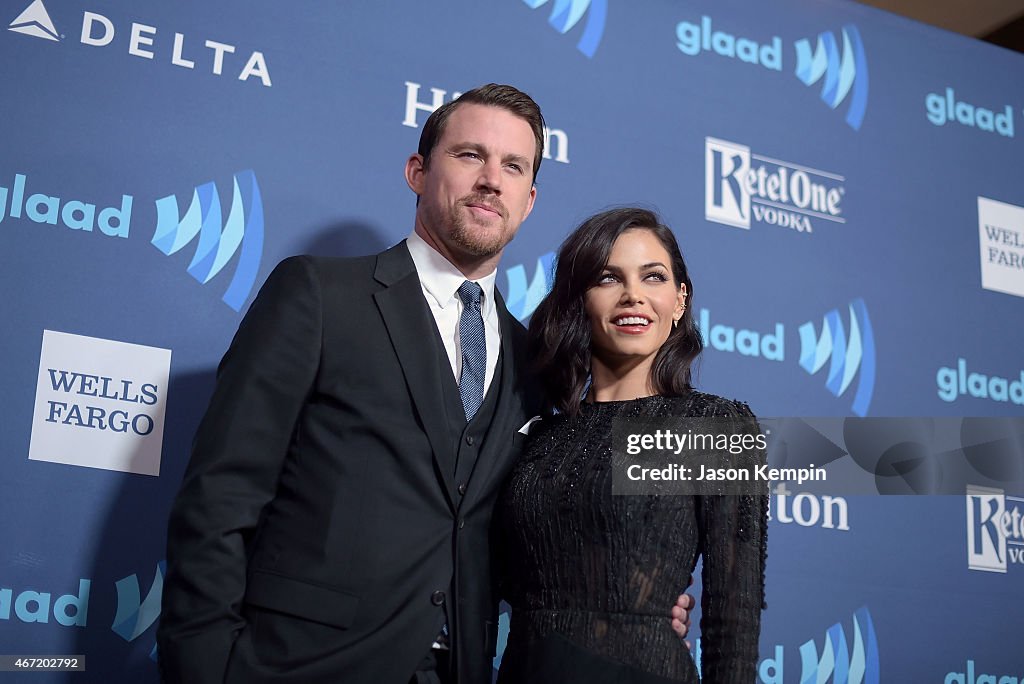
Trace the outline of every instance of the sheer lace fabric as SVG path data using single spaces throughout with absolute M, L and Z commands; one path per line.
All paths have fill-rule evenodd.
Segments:
M 669 611 L 683 591 L 700 555 L 704 555 L 701 604 L 703 682 L 755 682 L 760 616 L 764 598 L 767 493 L 762 496 L 612 496 L 611 449 L 612 420 L 617 417 L 657 418 L 753 415 L 746 405 L 696 391 L 682 397 L 648 397 L 631 401 L 584 404 L 574 419 L 561 415 L 540 422 L 499 503 L 506 596 L 513 608 L 511 633 L 503 664 L 501 682 L 518 682 L 516 665 L 553 635 L 564 638 L 597 661 L 606 661 L 670 680 L 698 682 L 696 668 L 684 645 L 671 629 Z

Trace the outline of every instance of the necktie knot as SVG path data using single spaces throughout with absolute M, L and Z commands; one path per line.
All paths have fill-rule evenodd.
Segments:
M 457 292 L 465 307 L 479 308 L 481 303 L 482 295 L 482 289 L 478 283 L 466 280 L 459 287 Z

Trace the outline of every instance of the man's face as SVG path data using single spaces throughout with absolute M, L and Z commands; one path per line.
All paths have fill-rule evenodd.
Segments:
M 512 239 L 532 208 L 536 194 L 532 179 L 536 144 L 531 127 L 525 120 L 502 108 L 476 104 L 465 104 L 452 111 L 442 135 L 431 154 L 428 168 L 419 154 L 412 155 L 406 164 L 406 180 L 419 197 L 415 227 L 424 239 L 461 270 L 489 272 L 495 267 L 503 249 Z

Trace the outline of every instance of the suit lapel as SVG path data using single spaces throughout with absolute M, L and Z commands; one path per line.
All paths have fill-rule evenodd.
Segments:
M 487 439 L 471 476 L 476 483 L 487 482 L 499 465 L 519 455 L 512 453 L 512 443 L 515 432 L 520 426 L 515 424 L 516 419 L 523 417 L 523 389 L 520 385 L 522 379 L 518 373 L 517 362 L 518 357 L 512 341 L 515 337 L 514 320 L 508 311 L 499 292 L 495 289 L 495 300 L 502 332 L 501 341 L 501 384 Z M 474 486 L 473 491 L 480 491 L 480 486 Z
M 403 371 L 411 395 L 432 449 L 437 474 L 444 486 L 449 505 L 455 508 L 455 488 L 454 479 L 455 457 L 449 437 L 441 387 L 441 365 L 431 342 L 436 336 L 436 324 L 424 299 L 421 285 L 406 244 L 402 242 L 379 255 L 374 277 L 387 288 L 377 292 L 374 297 Z

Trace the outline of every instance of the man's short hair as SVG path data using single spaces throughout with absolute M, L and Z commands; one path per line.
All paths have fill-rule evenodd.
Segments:
M 477 104 L 501 108 L 526 121 L 530 126 L 536 140 L 536 149 L 533 167 L 533 182 L 535 182 L 542 158 L 544 147 L 544 120 L 540 109 L 536 102 L 527 94 L 510 85 L 491 83 L 466 92 L 457 98 L 441 106 L 430 115 L 423 127 L 420 138 L 418 152 L 423 158 L 425 167 L 429 165 L 430 156 L 443 134 L 449 117 L 462 104 Z

